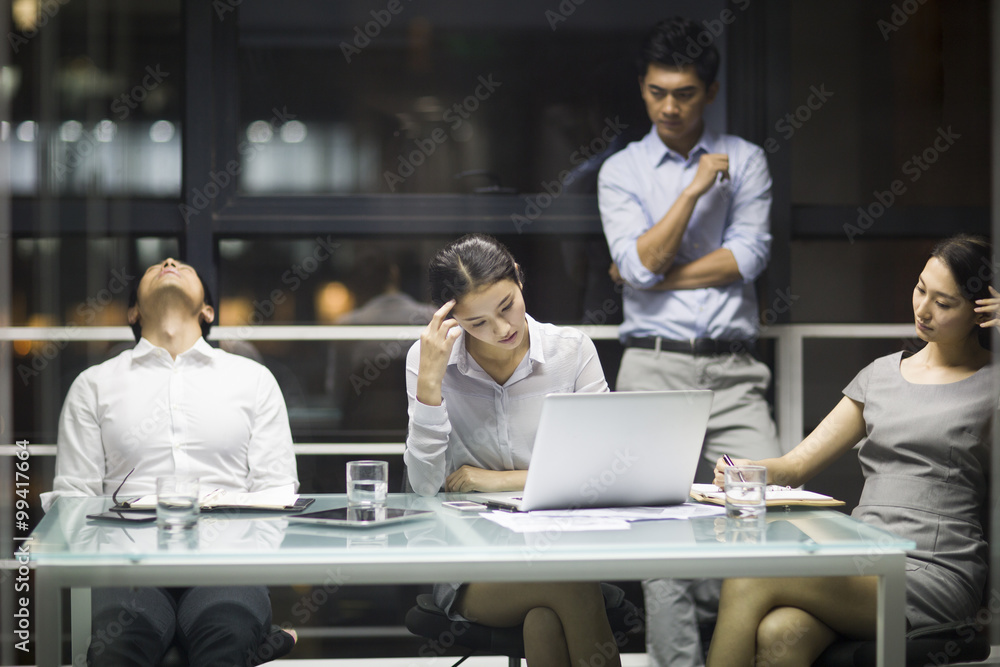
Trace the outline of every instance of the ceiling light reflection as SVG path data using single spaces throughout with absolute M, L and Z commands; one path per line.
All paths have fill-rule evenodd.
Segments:
M 280 138 L 286 143 L 300 143 L 306 138 L 307 132 L 305 124 L 296 120 L 291 120 L 280 127 Z
M 78 141 L 81 138 L 83 129 L 82 123 L 74 120 L 70 120 L 61 124 L 59 134 L 62 141 L 69 143 Z
M 19 140 L 23 142 L 33 142 L 37 135 L 37 122 L 29 120 L 19 124 L 16 130 L 16 135 Z
M 149 131 L 149 135 L 151 140 L 156 143 L 165 143 L 170 141 L 173 137 L 175 133 L 174 125 L 170 122 L 165 120 L 160 120 L 153 123 Z
M 117 134 L 117 126 L 113 121 L 106 119 L 97 122 L 94 130 L 94 134 L 96 139 L 101 142 L 111 142 Z
M 270 124 L 262 120 L 258 120 L 250 123 L 247 129 L 247 137 L 251 142 L 258 143 L 266 143 L 270 141 L 273 135 L 273 131 Z

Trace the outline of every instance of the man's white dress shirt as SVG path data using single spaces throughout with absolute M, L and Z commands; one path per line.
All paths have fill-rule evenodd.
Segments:
M 132 468 L 136 468 L 119 493 L 119 498 L 155 494 L 155 477 L 176 474 L 199 476 L 203 487 L 247 492 L 282 486 L 299 487 L 291 434 L 284 400 L 273 374 L 257 362 L 211 347 L 203 338 L 175 358 L 143 337 L 134 348 L 82 372 L 71 386 L 61 412 L 58 431 L 56 473 L 52 492 L 42 494 L 42 506 L 47 510 L 59 495 L 110 495 Z

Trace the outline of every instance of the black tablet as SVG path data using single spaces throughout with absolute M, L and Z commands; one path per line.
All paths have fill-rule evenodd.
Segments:
M 287 516 L 287 520 L 339 527 L 359 527 L 378 526 L 416 519 L 433 517 L 432 511 L 378 507 L 343 507 L 335 509 Z

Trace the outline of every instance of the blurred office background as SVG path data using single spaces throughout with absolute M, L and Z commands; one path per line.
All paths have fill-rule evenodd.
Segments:
M 342 492 L 344 462 L 361 454 L 387 458 L 398 485 L 406 422 L 401 363 L 410 340 L 404 335 L 316 335 L 317 327 L 350 324 L 419 324 L 415 302 L 429 301 L 424 266 L 439 246 L 465 232 L 486 231 L 505 241 L 525 268 L 528 311 L 541 321 L 593 326 L 608 381 L 613 382 L 621 348 L 607 328 L 621 322 L 620 298 L 605 274 L 609 263 L 594 196 L 597 170 L 607 156 L 649 131 L 634 67 L 635 46 L 654 20 L 679 13 L 697 20 L 723 56 L 720 96 L 709 114 L 710 124 L 765 146 L 774 183 L 772 260 L 759 288 L 765 359 L 772 362 L 803 340 L 779 379 L 799 382 L 795 420 L 785 411 L 786 443 L 818 422 L 853 375 L 875 356 L 915 344 L 904 326 L 877 332 L 865 325 L 910 323 L 912 285 L 934 240 L 961 231 L 991 233 L 991 4 L 985 0 L 798 2 L 589 0 L 444 2 L 439 0 L 241 0 L 11 0 L 0 17 L 7 44 L 0 77 L 0 475 L 11 481 L 14 440 L 32 443 L 32 498 L 51 487 L 57 420 L 65 392 L 78 373 L 129 345 L 124 302 L 142 268 L 169 255 L 195 263 L 215 292 L 224 346 L 262 361 L 277 376 L 288 406 L 304 493 Z M 401 626 L 417 588 L 343 588 L 303 622 L 293 612 L 311 589 L 274 589 L 275 619 L 300 626 L 298 656 L 413 655 L 417 644 Z M 0 573 L 0 665 L 32 660 L 13 649 L 11 555 L 6 548 Z M 849 456 L 815 487 L 855 502 L 860 473 Z M 12 545 L 13 485 L 0 481 L 0 543 Z M 811 325 L 849 325 L 803 338 L 781 338 Z M 385 293 L 408 295 L 408 307 L 376 309 Z

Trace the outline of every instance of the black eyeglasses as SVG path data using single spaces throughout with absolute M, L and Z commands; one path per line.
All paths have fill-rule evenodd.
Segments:
M 117 494 L 121 489 L 125 482 L 135 469 L 133 466 L 133 469 L 126 475 L 113 493 L 112 498 L 113 502 L 116 507 L 130 508 L 130 501 L 123 501 L 120 505 L 117 499 Z

